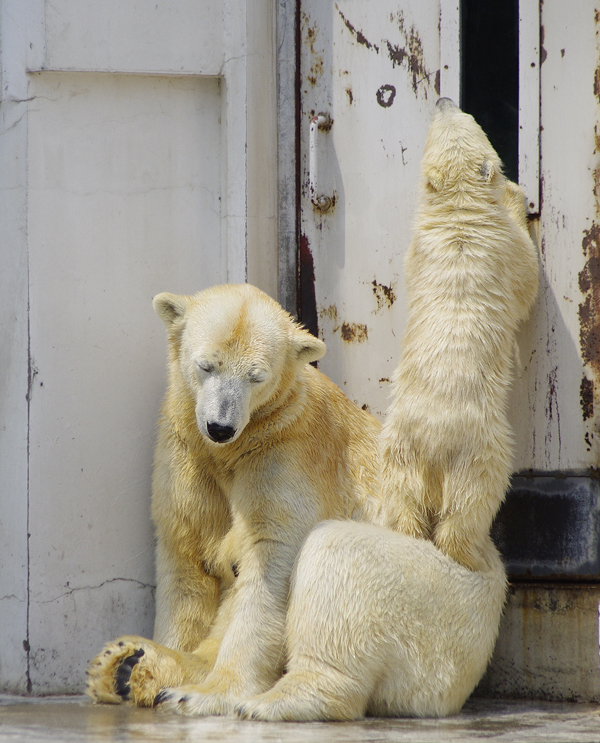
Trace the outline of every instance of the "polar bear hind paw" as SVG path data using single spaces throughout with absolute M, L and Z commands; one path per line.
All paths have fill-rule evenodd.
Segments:
M 233 712 L 235 701 L 229 694 L 216 692 L 201 686 L 189 686 L 177 688 L 164 688 L 156 695 L 153 706 L 161 711 L 178 713 L 182 715 L 195 717 L 228 715 Z
M 277 685 L 273 689 L 257 697 L 239 703 L 234 707 L 234 712 L 240 719 L 268 721 L 346 721 L 359 719 L 364 715 L 359 712 L 351 709 L 345 704 L 333 701 L 329 704 L 321 694 L 298 688 L 294 694 L 289 690 L 278 690 Z

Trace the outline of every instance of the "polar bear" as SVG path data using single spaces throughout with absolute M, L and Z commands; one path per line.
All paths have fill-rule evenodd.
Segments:
M 393 400 L 381 434 L 384 522 L 400 532 L 419 538 L 432 539 L 440 550 L 471 570 L 486 569 L 487 534 L 508 487 L 511 470 L 512 440 L 506 414 L 517 326 L 528 316 L 537 292 L 538 266 L 537 251 L 527 231 L 525 197 L 520 188 L 503 177 L 501 161 L 476 121 L 446 98 L 437 102 L 422 159 L 422 194 L 412 242 L 406 257 L 405 268 L 409 313 L 400 362 L 393 377 Z
M 287 671 L 271 690 L 237 705 L 235 711 L 242 719 L 276 720 L 353 720 L 368 715 L 384 717 L 392 716 L 441 717 L 458 713 L 485 671 L 494 648 L 505 599 L 506 578 L 502 562 L 490 538 L 482 540 L 483 570 L 471 571 L 438 550 L 432 542 L 410 537 L 373 524 L 329 521 L 318 525 L 309 535 L 299 555 L 292 578 L 286 629 Z M 170 707 L 184 713 L 194 714 L 194 698 L 177 700 Z
M 350 402 L 329 379 L 309 364 L 324 355 L 326 345 L 293 321 L 273 299 L 249 284 L 213 287 L 192 297 L 162 293 L 154 299 L 154 309 L 166 325 L 169 344 L 169 384 L 161 416 L 154 468 L 152 511 L 157 537 L 157 608 L 154 641 L 129 636 L 110 643 L 88 667 L 88 692 L 94 700 L 151 706 L 163 687 L 193 686 L 195 714 L 226 714 L 241 700 L 264 692 L 277 680 L 285 665 L 284 636 L 290 574 L 302 542 L 317 523 L 327 519 L 371 521 L 380 507 L 377 462 L 377 437 L 380 427 L 376 419 Z
M 251 286 L 214 287 L 193 297 L 160 294 L 153 304 L 167 327 L 170 352 L 170 381 L 161 419 L 155 466 L 153 512 L 157 533 L 157 616 L 154 640 L 126 636 L 108 644 L 88 667 L 88 694 L 96 701 L 153 705 L 188 715 L 231 714 L 265 720 L 345 720 L 369 714 L 439 716 L 458 711 L 482 675 L 493 650 L 505 595 L 505 573 L 492 541 L 484 542 L 485 568 L 475 573 L 457 564 L 428 541 L 413 538 L 373 524 L 380 510 L 378 422 L 352 403 L 307 361 L 321 357 L 325 346 L 293 322 L 276 303 Z

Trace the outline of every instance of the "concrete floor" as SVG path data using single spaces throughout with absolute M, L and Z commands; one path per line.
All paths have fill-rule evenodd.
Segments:
M 222 718 L 193 719 L 158 713 L 152 710 L 110 705 L 93 705 L 83 697 L 28 699 L 0 695 L 0 740 L 21 743 L 116 741 L 142 741 L 152 743 L 163 741 L 243 743 L 358 743 L 435 742 L 488 740 L 519 743 L 546 741 L 588 743 L 600 743 L 600 706 L 586 705 L 475 699 L 468 702 L 459 716 L 440 720 L 388 719 L 371 719 L 350 723 L 274 723 L 248 722 Z

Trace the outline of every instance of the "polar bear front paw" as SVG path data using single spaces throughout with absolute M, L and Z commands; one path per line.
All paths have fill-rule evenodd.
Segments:
M 224 716 L 232 713 L 237 700 L 227 694 L 210 692 L 198 686 L 186 686 L 188 687 L 170 688 L 162 689 L 154 700 L 154 706 L 162 711 L 175 712 L 182 715 L 191 716 Z
M 119 704 L 117 703 L 129 702 L 142 706 L 151 706 L 160 686 L 149 669 L 147 653 L 152 653 L 150 644 L 142 638 L 123 638 L 107 644 L 101 652 L 90 662 L 87 672 L 87 685 L 86 692 L 94 702 Z

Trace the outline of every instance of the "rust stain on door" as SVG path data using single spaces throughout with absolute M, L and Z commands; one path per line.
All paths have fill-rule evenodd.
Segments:
M 366 341 L 368 338 L 368 327 L 364 324 L 343 322 L 339 329 L 342 340 L 349 343 L 358 342 L 358 343 Z
M 596 219 L 588 229 L 583 231 L 582 249 L 586 262 L 578 277 L 579 288 L 583 296 L 578 311 L 580 334 L 580 348 L 585 371 L 580 384 L 580 404 L 584 422 L 593 418 L 600 401 L 598 397 L 600 391 L 595 380 L 600 380 L 600 225 L 597 221 L 600 217 L 600 165 L 593 169 L 593 191 L 595 199 Z M 594 71 L 593 90 L 596 99 L 600 102 L 600 58 Z M 600 138 L 597 123 L 594 127 L 594 156 L 600 151 Z M 600 12 L 596 10 L 594 16 L 597 38 L 600 22 Z M 587 432 L 586 443 L 590 448 L 593 433 Z
M 302 22 L 304 34 L 304 42 L 310 49 L 311 68 L 307 76 L 309 83 L 314 87 L 323 74 L 324 68 L 324 62 L 323 55 L 315 49 L 315 44 L 318 33 L 318 29 L 316 25 L 310 25 L 310 19 L 306 14 L 302 14 Z
M 583 269 L 579 274 L 579 287 L 584 299 L 579 305 L 580 345 L 581 353 L 584 366 L 588 367 L 593 375 L 593 380 L 586 375 L 582 378 L 580 389 L 580 402 L 584 421 L 593 417 L 595 392 L 594 379 L 600 379 L 600 226 L 594 222 L 589 230 L 584 231 L 582 246 L 586 262 Z
M 348 30 L 356 40 L 358 44 L 363 45 L 369 50 L 373 50 L 377 53 L 379 53 L 379 47 L 375 44 L 371 43 L 365 36 L 361 30 L 357 30 L 354 26 L 344 15 L 339 8 L 337 4 L 334 5 L 340 17 Z
M 391 13 L 389 19 L 391 24 L 397 24 L 405 44 L 395 44 L 385 38 L 381 41 L 386 48 L 388 57 L 392 63 L 392 67 L 404 67 L 412 77 L 412 87 L 416 97 L 421 90 L 426 99 L 432 78 L 437 91 L 439 94 L 439 82 L 434 74 L 426 66 L 422 41 L 417 28 L 413 25 L 407 29 L 403 12 L 399 10 L 397 14 Z M 336 3 L 335 8 L 344 24 L 357 43 L 379 55 L 380 46 L 372 41 L 345 16 Z M 384 105 L 378 97 L 379 104 L 385 107 L 391 104 L 386 97 Z M 378 92 L 382 91 L 381 87 Z
M 416 97 L 421 89 L 426 99 L 428 94 L 428 89 L 431 85 L 431 79 L 436 77 L 426 66 L 422 41 L 417 28 L 413 25 L 407 30 L 403 13 L 399 11 L 396 15 L 390 14 L 390 20 L 397 22 L 399 29 L 405 41 L 404 46 L 396 45 L 386 40 L 388 54 L 393 66 L 404 66 L 412 77 L 412 87 Z
M 328 320 L 334 324 L 332 333 L 339 333 L 343 341 L 347 343 L 360 343 L 368 340 L 368 328 L 366 324 L 340 321 L 336 305 L 334 304 L 320 308 L 318 313 L 321 320 Z
M 372 281 L 373 293 L 377 302 L 377 312 L 385 308 L 390 308 L 397 299 L 393 283 L 388 286 L 379 283 L 375 280 Z
M 319 333 L 315 286 L 315 281 L 314 260 L 307 236 L 303 234 L 300 239 L 298 284 L 297 289 L 297 310 L 299 319 L 312 334 L 318 337 Z

